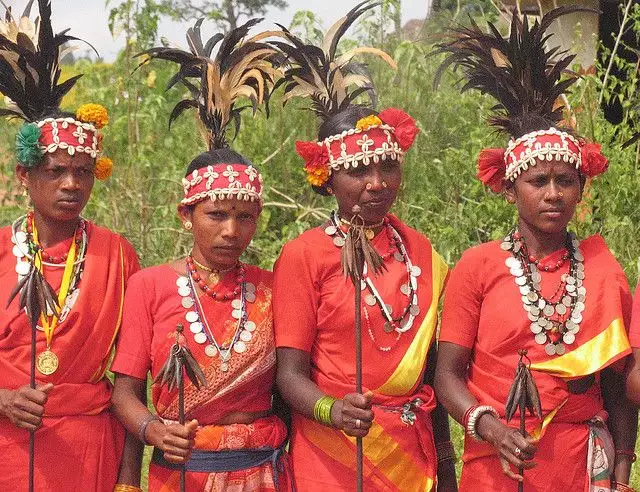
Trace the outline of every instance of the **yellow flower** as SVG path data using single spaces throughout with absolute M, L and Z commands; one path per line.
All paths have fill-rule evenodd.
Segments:
M 356 129 L 363 131 L 367 130 L 373 126 L 379 126 L 383 124 L 379 117 L 375 115 L 370 115 L 360 119 L 356 124 Z
M 112 175 L 113 165 L 113 161 L 106 157 L 97 158 L 95 167 L 94 172 L 95 177 L 99 180 L 105 180 Z
M 311 185 L 319 187 L 326 183 L 328 181 L 330 174 L 328 167 L 318 167 L 313 169 L 306 169 L 307 174 L 306 179 Z
M 109 116 L 106 108 L 98 104 L 85 104 L 80 106 L 76 112 L 76 118 L 80 121 L 93 124 L 98 129 L 100 129 L 107 125 L 109 121 Z

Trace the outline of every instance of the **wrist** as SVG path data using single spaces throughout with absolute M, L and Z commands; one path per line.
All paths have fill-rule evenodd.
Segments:
M 5 418 L 7 417 L 7 413 L 8 401 L 9 401 L 12 390 L 5 389 L 3 388 L 4 389 L 0 389 L 0 418 Z
M 334 403 L 331 409 L 331 420 L 330 425 L 337 428 L 341 428 L 342 416 L 343 400 L 338 398 Z
M 480 415 L 476 423 L 476 430 L 478 435 L 481 439 L 493 444 L 496 435 L 499 431 L 503 424 L 491 413 L 485 413 Z
M 142 441 L 145 445 L 157 447 L 161 447 L 162 442 L 164 437 L 166 433 L 166 425 L 160 420 L 156 418 L 152 420 L 146 425 L 144 430 L 140 435 L 145 439 Z

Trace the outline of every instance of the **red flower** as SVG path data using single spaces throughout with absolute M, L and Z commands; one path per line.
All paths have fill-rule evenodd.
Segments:
M 588 177 L 593 177 L 602 174 L 607 170 L 609 163 L 607 158 L 601 153 L 601 144 L 591 143 L 587 143 L 582 146 L 581 153 L 581 171 Z
M 397 141 L 403 151 L 407 150 L 412 146 L 419 131 L 413 118 L 403 111 L 396 108 L 388 108 L 379 113 L 379 117 L 385 124 L 394 128 L 394 134 Z
M 484 185 L 490 188 L 493 192 L 498 193 L 502 192 L 504 188 L 504 182 L 506 171 L 506 165 L 504 157 L 504 148 L 491 148 L 489 149 L 483 149 L 480 153 L 478 159 L 477 176 Z
M 296 152 L 304 159 L 306 168 L 317 168 L 326 166 L 329 159 L 327 147 L 324 144 L 320 145 L 316 142 L 310 141 L 296 141 Z

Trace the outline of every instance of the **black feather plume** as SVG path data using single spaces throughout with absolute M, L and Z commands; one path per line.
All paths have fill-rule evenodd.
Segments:
M 68 30 L 54 34 L 51 23 L 51 0 L 38 0 L 39 18 L 35 23 L 28 20 L 33 1 L 29 1 L 19 25 L 13 18 L 9 9 L 0 30 L 0 92 L 11 100 L 9 107 L 0 112 L 0 116 L 16 117 L 32 122 L 56 113 L 65 94 L 69 92 L 80 76 L 76 76 L 61 83 L 60 78 L 61 74 L 60 61 L 65 44 L 79 39 L 67 34 Z M 20 31 L 25 26 L 28 31 Z
M 493 114 L 489 121 L 491 125 L 515 138 L 532 131 L 555 125 L 561 120 L 563 107 L 556 105 L 558 98 L 567 92 L 571 85 L 577 81 L 577 75 L 566 70 L 575 57 L 555 48 L 549 49 L 546 45 L 550 35 L 547 31 L 552 22 L 563 15 L 578 12 L 597 12 L 591 9 L 577 6 L 554 8 L 530 26 L 526 15 L 521 19 L 514 8 L 509 37 L 503 37 L 494 24 L 488 23 L 488 32 L 483 32 L 472 19 L 470 27 L 458 27 L 449 30 L 447 40 L 437 45 L 434 53 L 447 55 L 436 73 L 435 82 L 436 87 L 444 71 L 451 66 L 462 69 L 465 82 L 460 91 L 475 89 L 496 99 L 497 103 L 492 109 Z
M 375 105 L 375 91 L 366 65 L 352 61 L 356 55 L 367 53 L 375 55 L 381 58 L 396 69 L 395 61 L 385 52 L 377 48 L 365 47 L 354 48 L 342 54 L 338 54 L 338 44 L 344 34 L 363 13 L 379 5 L 379 1 L 366 0 L 360 3 L 329 29 L 325 36 L 321 47 L 305 43 L 282 26 L 280 26 L 287 42 L 275 41 L 270 43 L 282 51 L 285 57 L 284 61 L 285 75 L 278 82 L 275 87 L 284 86 L 284 104 L 294 97 L 305 97 L 311 99 L 311 110 L 324 119 L 345 109 L 363 92 L 367 92 L 373 105 Z
M 216 34 L 204 44 L 201 34 L 202 20 L 198 20 L 187 32 L 187 41 L 190 51 L 169 47 L 158 47 L 150 49 L 138 55 L 145 58 L 142 65 L 150 59 L 159 59 L 179 64 L 179 70 L 170 80 L 167 87 L 169 89 L 179 83 L 189 90 L 191 98 L 183 100 L 173 109 L 169 119 L 169 125 L 187 109 L 192 108 L 197 109 L 199 118 L 207 131 L 208 149 L 228 147 L 227 128 L 233 123 L 237 132 L 241 111 L 251 106 L 255 115 L 259 105 L 267 104 L 275 81 L 280 74 L 273 66 L 279 54 L 275 48 L 261 40 L 275 33 L 266 32 L 247 39 L 248 31 L 262 19 L 253 19 L 226 34 Z M 252 105 L 239 107 L 235 103 L 242 97 L 248 98 Z M 217 54 L 212 58 L 213 49 L 219 44 Z

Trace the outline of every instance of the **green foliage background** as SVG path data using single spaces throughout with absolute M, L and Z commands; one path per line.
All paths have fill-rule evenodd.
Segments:
M 97 183 L 84 216 L 125 235 L 137 250 L 145 267 L 183 256 L 190 248 L 190 235 L 182 230 L 175 210 L 182 193 L 180 181 L 190 160 L 205 149 L 194 118 L 184 115 L 169 132 L 166 124 L 172 107 L 186 94 L 177 87 L 166 93 L 163 89 L 174 68 L 154 63 L 130 75 L 136 64 L 124 55 L 133 51 L 128 48 L 113 65 L 80 61 L 65 70 L 70 74 L 84 71 L 85 75 L 63 104 L 70 110 L 85 102 L 98 102 L 110 108 L 111 121 L 105 132 L 105 149 L 116 165 L 112 179 Z M 428 56 L 429 44 L 391 41 L 385 47 L 398 60 L 399 70 L 395 73 L 376 63 L 372 67 L 380 98 L 379 107 L 398 106 L 415 117 L 422 132 L 405 160 L 403 187 L 393 211 L 412 226 L 427 235 L 448 263 L 453 266 L 464 250 L 476 244 L 503 236 L 514 224 L 515 212 L 502 198 L 486 191 L 474 176 L 477 153 L 484 147 L 505 145 L 503 140 L 490 133 L 483 121 L 493 101 L 476 94 L 460 94 L 454 86 L 455 77 L 447 75 L 437 91 L 431 86 L 438 60 Z M 272 102 L 272 116 L 244 114 L 242 129 L 233 146 L 261 168 L 266 184 L 265 207 L 258 232 L 244 259 L 270 269 L 284 243 L 309 228 L 318 225 L 334 206 L 333 199 L 317 196 L 305 184 L 301 162 L 294 150 L 295 139 L 313 139 L 317 128 L 316 118 L 293 103 L 282 109 L 277 95 Z M 574 226 L 580 237 L 601 233 L 624 268 L 632 287 L 637 283 L 640 255 L 639 171 L 636 148 L 621 150 L 621 143 L 632 133 L 627 123 L 615 127 L 603 120 L 596 103 L 602 88 L 597 75 L 588 75 L 580 82 L 570 100 L 582 133 L 601 142 L 611 162 L 610 171 L 590 185 Z M 2 120 L 0 124 L 0 164 L 3 170 L 0 186 L 0 225 L 7 225 L 28 207 L 13 178 L 14 137 L 20 123 Z M 607 97 L 621 97 L 627 107 L 632 107 L 627 95 L 635 90 L 635 78 L 629 83 L 613 81 L 626 89 L 614 94 L 607 90 Z M 462 440 L 459 427 L 453 430 L 458 449 Z

